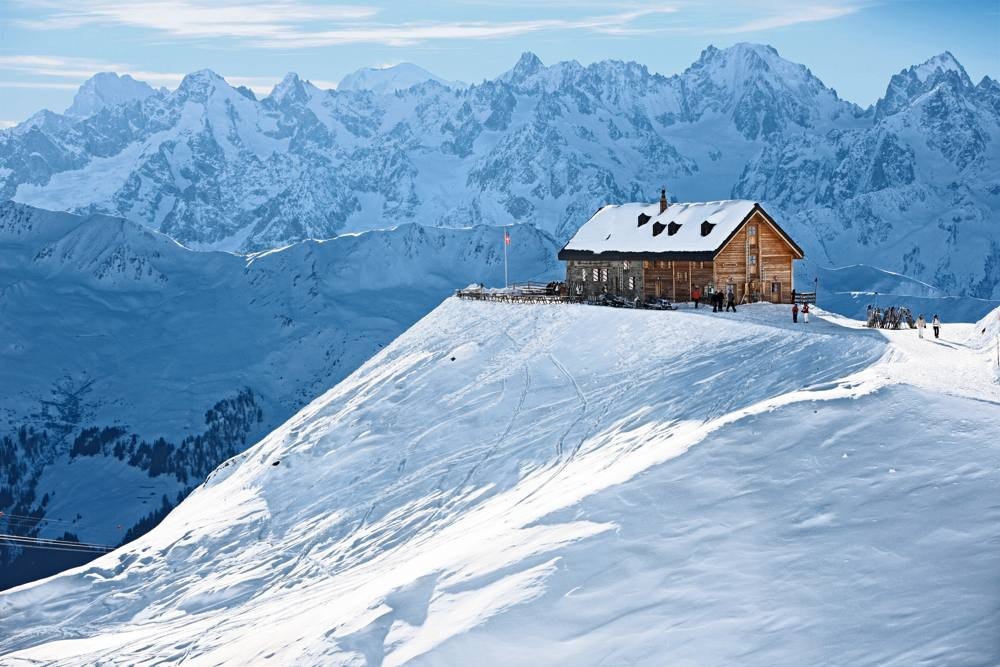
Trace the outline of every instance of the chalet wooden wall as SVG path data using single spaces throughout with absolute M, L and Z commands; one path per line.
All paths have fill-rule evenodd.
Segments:
M 644 292 L 645 299 L 664 298 L 676 301 L 690 301 L 694 288 L 700 289 L 703 295 L 707 294 L 709 286 L 713 281 L 713 261 L 685 261 L 647 260 L 642 263 L 645 281 Z
M 794 253 L 777 232 L 760 214 L 756 212 L 716 256 L 715 267 L 715 281 L 723 290 L 730 282 L 734 288 L 737 300 L 743 299 L 746 284 L 749 278 L 751 290 L 759 291 L 764 300 L 786 303 L 790 303 L 793 284 L 792 264 Z M 772 291 L 773 283 L 777 283 L 778 291 Z M 751 228 L 756 228 L 756 234 L 749 233 Z

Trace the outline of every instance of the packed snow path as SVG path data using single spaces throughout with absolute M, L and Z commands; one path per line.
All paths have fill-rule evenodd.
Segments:
M 688 310 L 666 313 L 575 306 L 531 306 L 449 301 L 243 456 L 221 468 L 152 533 L 86 567 L 0 595 L 0 648 L 9 662 L 138 664 L 152 662 L 323 664 L 822 664 L 989 664 L 998 660 L 1000 509 L 994 499 L 1000 476 L 1000 400 L 987 351 L 960 338 L 971 331 L 946 325 L 944 342 L 916 341 L 916 332 L 881 332 L 831 317 L 793 326 L 784 307 L 752 306 L 730 315 Z

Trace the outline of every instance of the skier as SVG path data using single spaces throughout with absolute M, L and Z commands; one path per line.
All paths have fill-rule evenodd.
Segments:
M 804 323 L 809 323 L 809 303 L 804 303 L 803 306 L 802 311 Z
M 725 297 L 724 292 L 719 291 L 713 295 L 714 299 L 714 307 L 717 308 L 717 312 L 723 312 L 724 308 L 724 299 Z
M 696 310 L 699 306 L 699 304 L 701 297 L 701 292 L 699 287 L 695 287 L 692 291 L 691 297 L 694 303 Z
M 941 323 L 939 318 L 937 314 L 935 314 L 932 319 L 932 326 L 935 338 L 938 339 L 940 331 Z
M 797 323 L 798 319 L 798 317 L 799 309 L 797 304 L 793 303 L 792 314 L 793 323 Z
M 924 330 L 926 327 L 926 321 L 923 314 L 920 314 L 917 320 L 918 337 L 922 339 L 924 336 Z
M 735 291 L 730 291 L 727 296 L 726 313 L 731 308 L 734 313 L 736 312 L 735 295 Z

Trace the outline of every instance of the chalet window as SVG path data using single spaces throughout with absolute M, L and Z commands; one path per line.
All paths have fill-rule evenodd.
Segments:
M 583 292 L 583 287 L 580 283 L 575 286 L 575 290 L 577 295 L 581 295 Z
M 580 271 L 580 279 L 585 282 L 587 277 L 587 272 L 585 268 L 581 268 Z
M 780 294 L 781 288 L 781 283 L 779 282 L 772 282 L 771 285 L 771 290 L 772 294 Z
M 675 235 L 682 225 L 672 221 L 668 225 L 668 236 L 672 236 Z
M 608 283 L 608 269 L 606 268 L 602 268 L 601 271 L 601 281 L 606 283 L 607 281 Z
M 706 236 L 711 232 L 715 225 L 715 224 L 711 223 L 705 220 L 701 225 L 701 236 Z
M 640 227 L 647 223 L 651 218 L 648 214 L 643 213 L 638 216 L 638 227 Z
M 627 260 L 623 260 L 622 265 L 623 270 L 628 271 L 629 269 L 629 261 Z
M 628 289 L 630 290 L 634 290 L 635 288 L 635 277 L 630 275 L 628 278 Z
M 655 237 L 662 233 L 667 226 L 659 222 L 654 222 L 652 229 L 652 235 Z
M 595 268 L 592 269 L 592 281 L 594 282 L 598 282 L 600 278 L 599 269 L 595 267 Z
M 757 262 L 757 255 L 755 254 L 750 254 L 749 257 L 749 262 L 750 266 L 756 266 Z
M 756 225 L 749 225 L 747 229 L 748 234 L 749 238 L 749 242 L 752 244 L 756 244 L 757 240 L 757 229 Z

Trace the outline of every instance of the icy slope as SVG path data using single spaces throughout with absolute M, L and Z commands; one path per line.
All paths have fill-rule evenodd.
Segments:
M 9 202 L 0 204 L 0 478 L 0 512 L 38 516 L 36 525 L 17 525 L 18 533 L 60 538 L 65 530 L 82 540 L 116 545 L 137 522 L 176 499 L 224 460 L 257 441 L 400 334 L 454 290 L 475 281 L 503 283 L 502 234 L 499 228 L 437 229 L 412 224 L 324 241 L 311 241 L 248 257 L 216 252 L 194 252 L 157 233 L 118 218 L 52 213 Z M 548 279 L 555 268 L 555 242 L 533 228 L 511 228 L 510 276 L 520 279 Z M 22 557 L 34 556 L 0 547 L 0 588 L 48 575 L 59 568 Z M 0 517 L 0 533 L 9 527 Z
M 450 299 L 359 369 L 249 451 L 220 468 L 152 533 L 91 565 L 0 595 L 6 657 L 60 664 L 130 664 L 188 660 L 207 664 L 273 661 L 283 664 L 679 664 L 842 664 L 987 663 L 1000 656 L 996 635 L 999 512 L 993 499 L 1000 472 L 1000 444 L 984 435 L 1000 430 L 1000 389 L 991 377 L 985 354 L 961 346 L 969 325 L 945 327 L 946 341 L 917 341 L 912 332 L 872 333 L 848 321 L 816 321 L 793 328 L 783 307 L 742 308 L 738 314 L 633 312 L 581 306 L 548 307 L 466 303 Z

